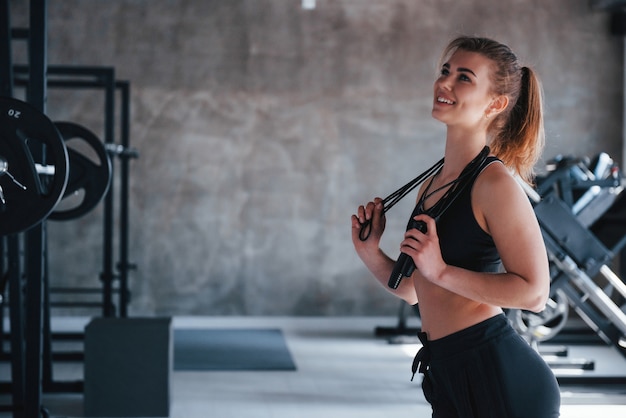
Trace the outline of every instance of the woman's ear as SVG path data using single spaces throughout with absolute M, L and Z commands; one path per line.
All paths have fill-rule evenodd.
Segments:
M 500 113 L 506 109 L 508 105 L 509 101 L 509 96 L 501 95 L 493 98 L 491 102 L 486 111 L 486 117 L 488 118 L 496 115 Z

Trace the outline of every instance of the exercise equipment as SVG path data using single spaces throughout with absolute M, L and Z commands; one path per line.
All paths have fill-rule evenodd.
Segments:
M 119 204 L 120 220 L 114 223 L 113 182 L 110 177 L 106 181 L 108 189 L 102 190 L 102 183 L 83 182 L 74 168 L 74 179 L 70 179 L 72 168 L 78 165 L 66 145 L 66 140 L 55 123 L 45 122 L 56 130 L 56 137 L 36 137 L 31 130 L 42 124 L 34 122 L 19 139 L 28 144 L 26 151 L 33 158 L 26 164 L 15 162 L 15 157 L 3 151 L 5 147 L 12 152 L 15 141 L 5 144 L 4 133 L 0 138 L 0 184 L 4 188 L 15 187 L 32 192 L 38 190 L 23 181 L 18 168 L 27 170 L 34 180 L 41 183 L 46 206 L 41 219 L 34 215 L 27 224 L 16 226 L 9 222 L 0 225 L 0 264 L 1 280 L 0 327 L 4 328 L 4 307 L 9 306 L 10 332 L 0 332 L 0 359 L 11 362 L 10 380 L 0 382 L 0 392 L 11 395 L 10 405 L 0 404 L 0 411 L 13 411 L 15 418 L 49 416 L 43 404 L 42 393 L 84 392 L 84 381 L 54 380 L 52 362 L 64 357 L 72 361 L 83 361 L 83 353 L 52 352 L 52 338 L 83 339 L 83 335 L 68 335 L 51 331 L 50 295 L 58 290 L 49 285 L 47 238 L 47 221 L 55 210 L 61 218 L 81 216 L 97 204 L 99 193 L 104 201 L 103 270 L 99 276 L 103 286 L 97 290 L 103 300 L 98 304 L 104 316 L 126 315 L 126 306 L 129 300 L 127 285 L 128 272 L 136 267 L 128 259 L 128 198 L 129 160 L 137 157 L 137 152 L 129 147 L 130 102 L 129 83 L 115 79 L 114 69 L 110 67 L 52 66 L 47 65 L 47 0 L 30 0 L 28 28 L 11 28 L 9 2 L 0 2 L 0 97 L 15 98 L 14 87 L 23 88 L 26 102 L 41 115 L 46 114 L 47 87 L 97 89 L 104 92 L 104 158 L 100 147 L 97 151 L 83 137 L 78 140 L 88 150 L 86 154 L 96 154 L 91 166 L 82 161 L 78 164 L 85 173 L 103 173 L 107 167 L 101 163 L 116 156 L 121 162 L 121 200 Z M 29 59 L 26 65 L 13 65 L 11 47 L 13 40 L 26 41 Z M 77 190 L 84 198 L 71 214 L 63 213 L 64 200 L 74 198 Z M 113 252 L 115 248 L 113 228 L 119 225 L 119 263 L 115 266 Z M 0 205 L 0 221 L 16 194 L 12 191 L 3 195 L 7 205 Z M 119 109 L 121 145 L 114 144 L 116 113 Z M 63 160 L 52 152 L 65 147 L 65 167 L 61 167 Z M 37 201 L 24 202 L 24 209 L 29 216 Z M 116 290 L 120 296 L 119 312 L 114 305 L 113 294 Z M 120 109 L 115 108 L 116 91 L 121 94 Z M 55 186 L 62 177 L 66 180 L 64 189 Z M 10 352 L 6 352 L 6 341 L 10 342 Z M 113 281 L 119 281 L 119 289 L 113 286 Z M 16 112 L 6 110 L 14 118 Z M 78 183 L 84 184 L 73 191 Z M 82 292 L 82 288 L 69 290 Z M 63 147 L 52 148 L 60 143 Z M 114 165 L 110 162 L 111 174 Z
M 40 309 L 44 301 L 44 289 L 43 278 L 45 274 L 43 259 L 47 234 L 45 223 L 36 221 L 24 234 L 11 234 L 0 238 L 3 250 L 6 242 L 6 273 L 9 277 L 10 306 L 11 312 L 21 313 L 25 311 L 26 315 L 12 314 L 10 318 L 11 330 L 11 379 L 12 405 L 0 405 L 0 410 L 14 412 L 16 417 L 35 417 L 48 415 L 42 404 L 42 383 L 47 376 L 42 367 L 42 337 L 44 325 Z M 30 0 L 30 28 L 22 38 L 28 41 L 29 80 L 26 92 L 26 101 L 41 113 L 46 113 L 46 53 L 46 5 L 44 0 Z M 0 96 L 13 97 L 11 40 L 13 33 L 10 23 L 9 2 L 4 1 L 0 7 L 0 41 L 3 58 L 0 62 Z M 47 146 L 40 139 L 29 144 L 28 152 L 33 156 L 34 161 L 45 163 L 51 162 L 43 157 L 48 153 Z M 7 169 L 13 174 L 11 159 L 5 157 L 7 161 Z M 35 174 L 30 173 L 33 179 L 38 176 L 35 168 Z M 62 164 L 61 158 L 53 163 Z M 60 197 L 63 191 L 57 190 Z
M 550 340 L 563 330 L 569 317 L 569 306 L 567 297 L 562 290 L 556 289 L 550 296 L 543 311 L 538 313 L 516 309 L 508 311 L 507 315 L 511 321 L 513 326 L 521 335 L 525 336 L 528 341 L 537 348 L 539 343 Z
M 612 260 L 622 249 L 626 243 L 626 209 L 615 210 L 616 204 L 623 199 L 623 175 L 607 154 L 602 153 L 592 160 L 557 157 L 548 166 L 549 170 L 546 175 L 538 178 L 536 190 L 522 183 L 532 203 L 540 225 L 550 262 L 551 288 L 550 299 L 544 312 L 509 311 L 509 315 L 515 328 L 541 353 L 546 355 L 546 360 L 553 369 L 578 369 L 584 371 L 594 371 L 596 360 L 586 358 L 568 359 L 568 347 L 557 349 L 558 354 L 542 352 L 541 343 L 552 339 L 563 330 L 570 307 L 574 310 L 602 342 L 615 349 L 626 358 L 626 286 L 622 280 L 609 266 Z M 626 377 L 586 377 L 591 375 L 568 378 L 572 380 L 588 379 L 600 383 L 624 383 Z M 613 236 L 609 241 L 599 226 L 611 223 L 609 228 Z M 614 218 L 607 221 L 604 214 L 614 211 Z
M 55 122 L 56 127 L 65 142 L 69 158 L 69 177 L 66 189 L 62 199 L 49 216 L 49 219 L 62 221 L 76 219 L 91 211 L 104 197 L 110 186 L 112 174 L 111 161 L 103 142 L 90 130 L 80 125 L 70 122 Z
M 170 417 L 170 397 L 171 387 L 170 378 L 173 371 L 173 354 L 172 321 L 170 317 L 145 318 L 94 318 L 87 326 L 85 332 L 85 352 L 84 373 L 85 377 L 84 400 L 84 415 L 90 417 Z
M 113 174 L 119 173 L 118 181 L 111 183 L 103 199 L 103 245 L 102 270 L 99 276 L 103 286 L 86 289 L 82 288 L 66 288 L 50 287 L 52 293 L 73 293 L 101 295 L 101 301 L 96 304 L 102 308 L 102 316 L 118 316 L 127 317 L 130 292 L 128 288 L 128 278 L 136 266 L 130 259 L 129 248 L 129 200 L 130 164 L 133 159 L 139 158 L 139 152 L 130 146 L 130 82 L 116 79 L 115 68 L 106 66 L 84 66 L 50 65 L 47 69 L 47 85 L 51 88 L 58 89 L 94 91 L 101 95 L 104 103 L 103 125 L 104 131 L 102 137 L 106 150 L 111 160 Z M 27 87 L 30 75 L 29 66 L 16 64 L 13 68 L 15 86 Z M 95 307 L 96 302 L 90 301 L 86 302 L 80 301 L 77 305 L 84 306 L 89 305 Z M 119 258 L 116 263 L 114 252 L 119 248 Z M 116 222 L 115 209 L 119 209 L 119 217 Z M 116 142 L 116 130 L 119 134 L 119 142 Z M 119 160 L 119 172 L 116 172 L 116 164 Z M 119 282 L 119 289 L 114 286 L 115 282 Z M 115 240 L 116 236 L 119 241 L 116 246 Z M 119 197 L 117 205 L 113 202 Z M 59 302 L 53 301 L 55 307 Z M 119 298 L 115 300 L 116 292 Z
M 69 174 L 69 166 L 67 150 L 57 129 L 49 118 L 29 104 L 13 98 L 0 97 L 0 235 L 9 235 L 25 231 L 47 218 L 61 199 L 66 188 Z M 38 153 L 39 149 L 45 149 L 44 154 Z
M 54 66 L 48 68 L 48 85 L 56 88 L 93 89 L 105 92 L 105 131 L 104 142 L 86 128 L 71 122 L 54 122 L 62 142 L 67 148 L 69 169 L 67 186 L 61 199 L 47 219 L 64 221 L 74 219 L 85 214 L 103 200 L 108 201 L 104 208 L 103 259 L 103 272 L 98 276 L 103 286 L 83 287 L 50 287 L 47 268 L 43 278 L 45 292 L 41 306 L 26 307 L 19 299 L 19 292 L 9 285 L 20 280 L 20 269 L 9 269 L 14 279 L 9 279 L 7 273 L 0 282 L 2 296 L 8 289 L 10 297 L 3 300 L 3 304 L 10 305 L 10 319 L 21 323 L 30 311 L 43 311 L 43 327 L 42 344 L 44 353 L 41 366 L 45 377 L 41 387 L 44 393 L 63 392 L 83 392 L 83 381 L 57 381 L 52 378 L 52 361 L 83 361 L 83 352 L 52 352 L 52 341 L 58 339 L 66 341 L 84 339 L 83 333 L 53 333 L 50 328 L 51 308 L 57 307 L 72 308 L 100 308 L 103 316 L 126 316 L 130 295 L 128 288 L 128 274 L 137 267 L 129 261 L 128 233 L 129 229 L 128 203 L 129 187 L 129 165 L 131 160 L 139 157 L 138 151 L 130 147 L 130 83 L 123 81 L 115 80 L 113 68 L 107 67 L 76 67 Z M 113 221 L 113 164 L 115 160 L 120 160 L 119 201 L 117 207 L 120 212 L 119 223 Z M 15 66 L 15 85 L 27 87 L 29 71 L 27 66 Z M 114 264 L 114 225 L 119 225 L 119 262 Z M 115 113 L 120 115 L 119 124 L 120 144 L 114 143 Z M 11 333 L 3 334 L 12 339 L 21 340 L 18 326 L 11 326 Z M 12 364 L 18 361 L 17 357 L 0 349 L 0 359 L 10 360 Z M 75 203 L 77 193 L 82 199 L 78 206 L 70 207 L 71 212 L 64 213 L 68 203 Z M 120 97 L 120 108 L 116 111 L 114 104 L 116 92 Z M 4 382 L 0 382 L 0 389 L 13 390 Z M 71 300 L 65 301 L 57 296 L 71 294 Z M 15 260 L 23 257 L 8 255 Z M 48 263 L 44 252 L 43 263 Z M 12 353 L 20 348 L 11 348 Z M 119 302 L 113 298 L 118 294 Z M 0 308 L 0 321 L 3 312 Z
M 26 103 L 13 98 L 0 97 L 0 180 L 0 236 L 22 232 L 46 219 L 64 221 L 78 218 L 88 213 L 100 203 L 111 185 L 112 172 L 110 153 L 100 139 L 89 129 L 72 122 L 53 122 L 45 115 Z M 31 147 L 41 147 L 43 144 L 47 151 L 40 164 L 31 151 Z

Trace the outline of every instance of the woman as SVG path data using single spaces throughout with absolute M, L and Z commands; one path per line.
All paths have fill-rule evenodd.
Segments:
M 385 226 L 384 203 L 379 197 L 361 207 L 352 218 L 352 237 L 356 252 L 373 275 L 394 294 L 412 305 L 419 303 L 422 326 L 420 337 L 424 346 L 414 360 L 414 369 L 424 373 L 423 392 L 433 409 L 433 417 L 536 417 L 559 417 L 560 393 L 555 377 L 544 361 L 509 325 L 502 308 L 512 308 L 541 312 L 549 295 L 550 276 L 546 250 L 532 206 L 514 174 L 531 183 L 534 166 L 543 148 L 543 122 L 540 83 L 531 68 L 520 66 L 516 57 L 506 45 L 485 38 L 459 37 L 449 44 L 442 57 L 439 75 L 434 84 L 432 116 L 447 126 L 443 167 L 422 185 L 412 220 L 425 223 L 426 228 L 408 228 L 399 250 L 413 261 L 416 269 L 394 289 L 386 286 L 396 262 L 381 251 L 379 244 Z M 367 221 L 370 236 L 363 241 L 361 231 Z M 482 150 L 491 155 L 475 163 Z M 467 171 L 473 167 L 473 174 L 468 177 Z

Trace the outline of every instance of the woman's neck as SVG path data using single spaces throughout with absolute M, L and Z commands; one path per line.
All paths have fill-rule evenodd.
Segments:
M 486 133 L 471 135 L 466 131 L 464 135 L 453 136 L 451 132 L 448 132 L 444 155 L 445 160 L 440 177 L 444 180 L 458 177 L 462 170 L 479 154 L 486 144 Z

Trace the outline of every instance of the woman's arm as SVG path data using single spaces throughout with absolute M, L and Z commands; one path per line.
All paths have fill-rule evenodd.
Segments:
M 380 248 L 380 240 L 385 227 L 385 219 L 383 211 L 383 204 L 381 198 L 376 198 L 373 202 L 369 202 L 366 206 L 359 206 L 357 214 L 352 215 L 352 238 L 353 244 L 357 253 L 365 265 L 378 281 L 391 293 L 403 299 L 408 303 L 412 305 L 417 303 L 417 296 L 411 280 L 407 279 L 402 281 L 397 289 L 392 289 L 387 286 L 387 283 L 394 267 L 395 261 L 385 254 Z M 362 225 L 366 220 L 371 220 L 371 229 L 369 237 L 365 241 L 361 241 L 359 236 Z

